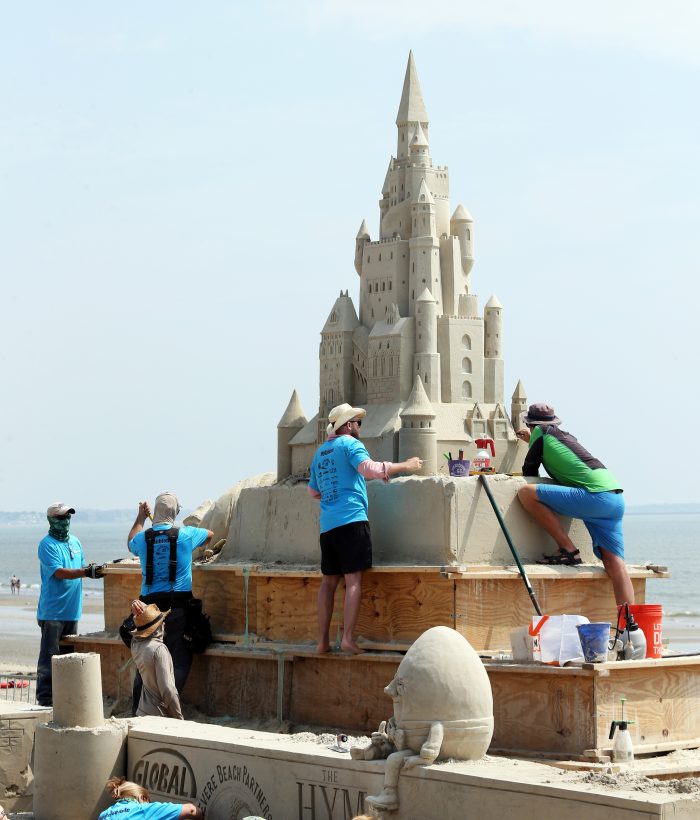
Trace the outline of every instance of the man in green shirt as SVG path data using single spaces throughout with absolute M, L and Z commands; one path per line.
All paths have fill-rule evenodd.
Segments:
M 555 541 L 560 549 L 553 555 L 544 555 L 541 564 L 575 566 L 582 563 L 580 553 L 562 527 L 557 514 L 583 520 L 592 538 L 594 554 L 601 560 L 612 582 L 617 604 L 634 603 L 634 589 L 624 561 L 624 542 L 622 524 L 624 505 L 621 486 L 610 471 L 581 445 L 574 436 L 560 428 L 561 421 L 556 416 L 552 406 L 544 403 L 532 404 L 522 419 L 524 427 L 515 434 L 530 445 L 523 466 L 523 476 L 538 476 L 540 464 L 557 484 L 527 484 L 518 491 L 519 501 L 532 517 Z

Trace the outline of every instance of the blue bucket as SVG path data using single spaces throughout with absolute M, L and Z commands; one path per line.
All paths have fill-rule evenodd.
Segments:
M 590 663 L 598 663 L 607 661 L 607 657 L 610 635 L 611 622 L 596 622 L 598 623 L 578 624 L 577 628 L 585 662 Z

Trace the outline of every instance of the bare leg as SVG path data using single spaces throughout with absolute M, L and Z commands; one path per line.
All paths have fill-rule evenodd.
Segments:
M 351 652 L 358 655 L 364 651 L 355 643 L 354 632 L 359 614 L 361 599 L 362 577 L 362 571 L 357 572 L 351 573 L 345 575 L 345 591 L 344 614 L 343 636 L 341 642 L 341 649 L 346 652 Z
M 536 484 L 528 484 L 521 487 L 518 491 L 518 500 L 536 522 L 552 537 L 560 548 L 572 553 L 577 549 L 569 537 L 564 531 L 554 511 L 538 500 L 536 494 Z
M 601 559 L 607 573 L 612 581 L 615 598 L 618 606 L 624 603 L 634 604 L 634 588 L 624 560 L 601 547 Z
M 319 653 L 325 653 L 330 651 L 329 632 L 333 612 L 334 598 L 336 589 L 340 580 L 341 575 L 323 575 L 317 601 L 317 609 L 319 632 L 319 639 L 316 650 Z

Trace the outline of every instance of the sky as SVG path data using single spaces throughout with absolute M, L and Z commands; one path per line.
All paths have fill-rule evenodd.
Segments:
M 318 333 L 342 288 L 358 303 L 359 281 L 353 265 L 355 235 L 363 218 L 377 239 L 380 189 L 396 142 L 396 116 L 409 49 L 414 53 L 428 114 L 433 162 L 449 165 L 452 208 L 462 202 L 475 218 L 474 288 L 482 305 L 495 293 L 504 307 L 505 405 L 521 378 L 530 401 L 550 401 L 570 431 L 620 478 L 628 504 L 699 502 L 700 436 L 693 431 L 700 412 L 697 329 L 700 318 L 700 184 L 699 139 L 700 5 L 686 2 L 504 2 L 386 0 L 188 3 L 175 0 L 110 4 L 78 1 L 7 5 L 0 37 L 0 222 L 2 422 L 0 428 L 0 510 L 40 510 L 56 499 L 88 508 L 123 508 L 171 489 L 189 509 L 249 476 L 276 468 L 276 426 L 295 387 L 309 419 L 318 411 Z

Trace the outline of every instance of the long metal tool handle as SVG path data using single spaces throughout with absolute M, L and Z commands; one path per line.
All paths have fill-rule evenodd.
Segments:
M 512 554 L 518 567 L 520 573 L 536 612 L 539 616 L 543 614 L 540 607 L 526 572 L 514 545 L 504 520 L 493 496 L 484 473 L 480 473 L 479 478 L 494 511 Z

